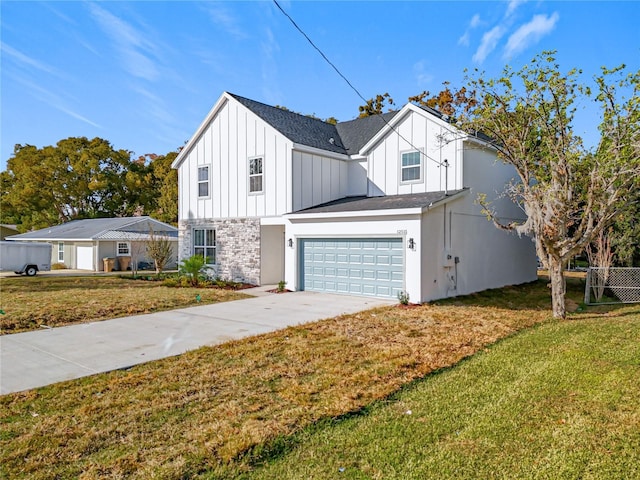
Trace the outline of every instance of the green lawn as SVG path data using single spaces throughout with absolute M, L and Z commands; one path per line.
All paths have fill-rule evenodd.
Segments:
M 276 479 L 340 478 L 355 479 L 636 479 L 640 478 L 640 313 L 635 309 L 612 317 L 548 323 L 500 342 L 456 366 L 415 382 L 401 392 L 358 413 L 310 427 L 286 442 L 286 448 L 266 456 L 267 463 L 243 478 Z

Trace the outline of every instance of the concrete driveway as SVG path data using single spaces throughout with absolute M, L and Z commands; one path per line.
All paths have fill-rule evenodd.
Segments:
M 249 299 L 121 318 L 99 322 L 0 336 L 0 394 L 6 394 L 122 368 L 183 353 L 207 345 L 213 345 L 347 313 L 351 313 L 396 302 L 381 299 L 307 292 L 295 292 L 283 294 L 269 294 L 263 288 L 244 291 L 259 296 Z

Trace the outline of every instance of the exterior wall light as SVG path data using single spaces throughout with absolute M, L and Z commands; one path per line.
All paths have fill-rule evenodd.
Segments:
M 288 246 L 291 248 L 293 248 L 293 240 L 294 239 L 290 238 L 288 240 Z
M 409 238 L 408 243 L 408 248 L 412 250 L 416 249 L 415 248 L 415 243 L 413 238 Z

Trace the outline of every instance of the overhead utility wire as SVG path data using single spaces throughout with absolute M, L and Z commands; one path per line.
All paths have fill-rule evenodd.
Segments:
M 322 51 L 309 37 L 285 10 L 280 5 L 277 0 L 272 0 L 277 7 L 289 20 L 293 25 L 305 38 L 310 44 L 322 57 L 338 74 L 361 99 L 366 103 L 368 102 L 358 90 L 332 62 L 328 58 Z M 427 159 L 441 166 L 448 167 L 449 165 L 447 161 L 441 162 L 428 156 L 425 152 L 415 146 L 408 140 L 394 127 L 385 119 L 383 115 L 379 116 L 387 126 L 393 130 L 396 134 Z

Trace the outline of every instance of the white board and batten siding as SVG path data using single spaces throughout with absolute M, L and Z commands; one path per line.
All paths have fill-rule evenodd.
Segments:
M 291 201 L 291 190 L 286 187 L 291 184 L 291 169 L 289 160 L 292 144 L 280 133 L 235 100 L 227 100 L 218 110 L 179 166 L 180 195 L 179 200 L 179 215 L 180 219 L 255 217 L 276 216 L 290 211 Z M 259 193 L 249 193 L 249 158 L 263 157 L 263 190 Z M 198 167 L 209 166 L 209 197 L 198 198 Z
M 453 138 L 452 128 L 441 120 L 427 113 L 410 109 L 395 127 L 395 131 L 385 135 L 368 153 L 369 196 L 408 194 L 462 189 L 462 140 Z M 401 162 L 402 154 L 417 150 L 422 151 L 421 160 L 421 179 L 417 181 L 401 182 Z M 448 160 L 449 168 L 443 166 L 444 160 Z
M 293 199 L 292 212 L 345 197 L 350 194 L 349 189 L 349 162 L 315 154 L 294 150 L 292 154 L 292 185 Z

